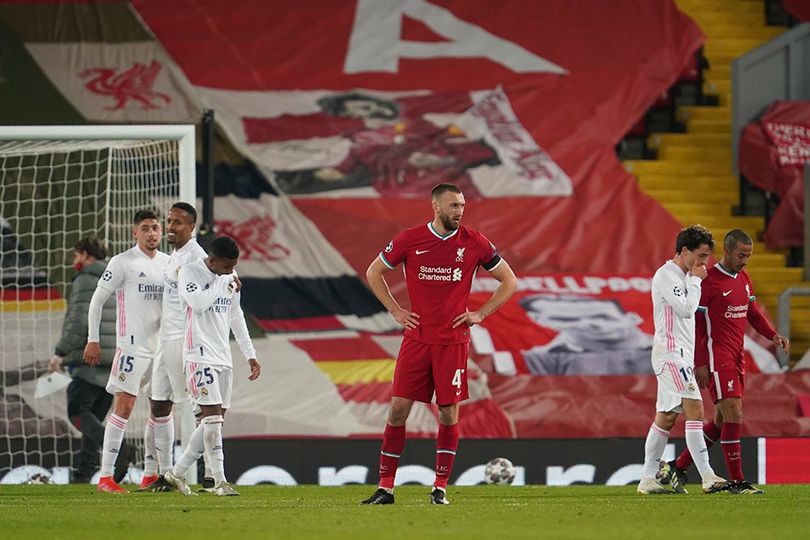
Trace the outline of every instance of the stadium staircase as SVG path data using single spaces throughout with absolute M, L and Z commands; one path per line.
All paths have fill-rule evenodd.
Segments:
M 810 286 L 810 282 L 802 282 L 802 268 L 786 267 L 786 252 L 767 250 L 759 238 L 766 225 L 763 216 L 733 216 L 733 208 L 739 204 L 739 179 L 733 175 L 731 164 L 731 60 L 783 33 L 785 28 L 766 26 L 764 0 L 675 0 L 680 9 L 696 21 L 707 37 L 704 52 L 709 68 L 704 70 L 703 94 L 717 96 L 716 105 L 676 106 L 676 118 L 687 127 L 684 133 L 650 133 L 646 145 L 657 150 L 658 160 L 627 160 L 624 165 L 637 177 L 642 188 L 664 206 L 684 225 L 699 223 L 706 226 L 720 237 L 730 229 L 739 227 L 755 237 L 754 254 L 748 270 L 754 282 L 757 296 L 775 323 L 778 295 L 789 286 Z M 793 298 L 791 318 L 791 366 L 810 348 L 810 298 Z

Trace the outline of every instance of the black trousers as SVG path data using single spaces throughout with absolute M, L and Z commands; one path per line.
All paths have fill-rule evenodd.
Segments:
M 100 450 L 103 444 L 104 432 L 104 427 L 102 423 L 112 404 L 113 396 L 102 387 L 97 386 L 78 378 L 73 378 L 67 389 L 68 418 L 82 433 L 80 453 L 74 469 L 77 476 L 89 478 L 98 469 Z

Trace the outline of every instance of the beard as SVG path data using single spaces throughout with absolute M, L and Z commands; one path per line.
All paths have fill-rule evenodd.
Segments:
M 452 220 L 450 216 L 439 214 L 439 218 L 443 225 L 446 230 L 451 231 L 458 229 L 458 224 Z

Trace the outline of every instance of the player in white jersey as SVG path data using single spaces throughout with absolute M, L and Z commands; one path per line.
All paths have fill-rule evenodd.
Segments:
M 651 359 L 658 385 L 655 419 L 646 438 L 644 467 L 637 491 L 643 494 L 672 493 L 656 479 L 659 464 L 668 440 L 670 431 L 675 424 L 679 413 L 683 413 L 686 419 L 686 444 L 701 475 L 704 493 L 712 493 L 723 490 L 727 482 L 715 474 L 709 463 L 708 454 L 702 431 L 703 406 L 699 389 L 694 377 L 695 313 L 700 300 L 701 282 L 707 275 L 706 263 L 714 244 L 711 233 L 701 225 L 693 225 L 681 231 L 676 239 L 675 256 L 656 271 L 652 281 L 652 294 L 655 329 Z M 672 486 L 679 493 L 687 493 L 683 485 Z
M 113 292 L 117 297 L 117 348 L 106 389 L 114 395 L 113 410 L 108 419 L 104 435 L 98 491 L 113 492 L 127 492 L 113 480 L 113 467 L 142 381 L 150 372 L 151 364 L 157 349 L 163 291 L 163 270 L 170 256 L 157 250 L 163 233 L 156 213 L 142 209 L 135 214 L 133 233 L 136 243 L 134 247 L 112 258 L 98 283 L 90 304 L 88 314 L 88 341 L 84 353 L 84 360 L 92 367 L 98 363 L 100 350 L 99 341 L 99 327 L 103 305 Z
M 215 481 L 214 494 L 219 495 L 239 495 L 225 479 L 222 437 L 223 414 L 230 407 L 233 367 L 228 336 L 232 330 L 242 353 L 250 365 L 249 380 L 254 380 L 260 376 L 261 367 L 256 358 L 256 352 L 250 339 L 241 307 L 236 275 L 233 270 L 238 261 L 239 248 L 230 237 L 218 237 L 211 242 L 208 257 L 181 267 L 178 280 L 178 291 L 186 306 L 186 320 L 184 344 L 184 356 L 186 380 L 192 398 L 202 409 L 202 421 L 193 433 L 183 454 L 173 468 L 162 477 L 164 481 L 186 495 L 194 495 L 182 477 L 204 452 L 207 456 Z
M 152 367 L 150 413 L 145 430 L 146 452 L 141 489 L 146 489 L 158 479 L 158 474 L 164 474 L 171 469 L 175 434 L 172 407 L 174 403 L 184 402 L 188 397 L 183 371 L 182 348 L 186 315 L 183 303 L 177 292 L 177 283 L 180 267 L 205 257 L 206 253 L 193 236 L 197 215 L 195 208 L 188 203 L 178 202 L 170 208 L 166 221 L 166 240 L 174 246 L 163 274 L 164 290 L 158 348 Z

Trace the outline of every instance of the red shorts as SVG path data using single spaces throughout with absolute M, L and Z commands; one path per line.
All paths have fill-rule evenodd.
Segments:
M 427 344 L 405 337 L 403 341 L 398 355 L 393 381 L 393 395 L 430 404 L 435 390 L 437 405 L 449 405 L 468 399 L 467 374 L 467 363 L 469 343 L 446 345 L 435 345 Z
M 708 387 L 709 393 L 714 403 L 722 399 L 731 398 L 742 398 L 744 393 L 744 374 L 735 369 L 727 369 L 729 370 L 713 371 L 709 373 L 709 382 Z

